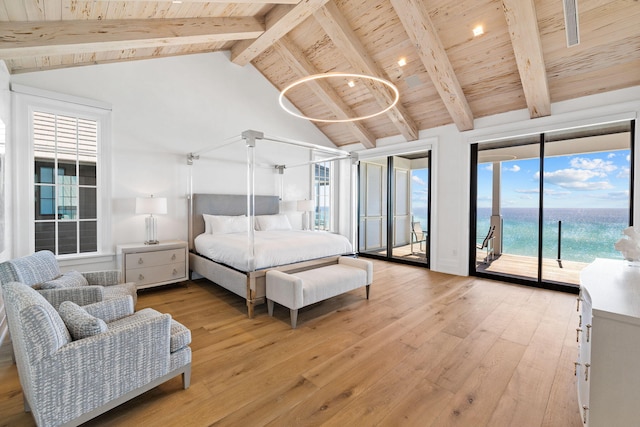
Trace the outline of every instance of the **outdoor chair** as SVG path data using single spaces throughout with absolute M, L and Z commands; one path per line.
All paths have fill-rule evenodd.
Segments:
M 427 234 L 422 230 L 420 222 L 412 222 L 411 239 L 411 252 L 413 253 L 413 243 L 419 243 L 419 247 L 420 251 L 426 252 L 426 246 Z M 425 249 L 422 249 L 423 245 L 425 246 Z
M 32 287 L 42 294 L 56 309 L 64 301 L 71 301 L 81 306 L 127 295 L 131 296 L 135 305 L 137 301 L 137 289 L 134 283 L 120 283 L 120 270 L 110 270 L 79 273 L 75 271 L 61 272 L 55 256 L 51 251 L 43 250 L 30 255 L 7 261 L 0 264 L 0 283 L 19 282 Z
M 134 313 L 132 296 L 125 296 L 81 307 L 67 300 L 61 304 L 58 311 L 40 294 L 30 287 L 16 282 L 3 284 L 4 300 L 24 399 L 25 411 L 31 412 L 38 426 L 77 426 L 135 397 L 178 375 L 182 375 L 183 389 L 189 388 L 191 367 L 191 331 L 167 315 L 148 308 Z
M 494 248 L 494 241 L 495 237 L 494 235 L 495 225 L 490 226 L 487 234 L 485 238 L 483 239 L 481 244 L 477 244 L 476 247 L 477 249 L 486 251 L 486 255 L 484 259 L 483 263 L 487 263 L 490 261 L 492 261 L 495 255 Z

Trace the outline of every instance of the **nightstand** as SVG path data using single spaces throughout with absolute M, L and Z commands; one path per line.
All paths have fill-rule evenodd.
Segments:
M 188 249 L 187 242 L 174 240 L 160 242 L 159 244 L 147 245 L 140 243 L 117 245 L 117 257 L 118 267 L 122 273 L 125 282 L 135 282 L 138 289 L 153 287 L 188 280 Z

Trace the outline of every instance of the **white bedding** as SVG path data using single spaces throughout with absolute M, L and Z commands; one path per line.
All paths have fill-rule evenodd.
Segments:
M 259 269 L 309 260 L 335 255 L 340 255 L 352 252 L 352 246 L 348 239 L 341 235 L 320 231 L 279 230 L 275 231 L 255 231 L 255 270 Z M 228 233 L 226 234 L 202 234 L 196 237 L 194 241 L 195 247 L 198 253 L 217 262 L 222 263 L 242 271 L 250 271 L 249 262 L 248 238 L 247 233 Z

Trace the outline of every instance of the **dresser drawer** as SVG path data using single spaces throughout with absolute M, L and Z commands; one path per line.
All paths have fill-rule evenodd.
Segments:
M 167 250 L 126 254 L 126 263 L 127 269 L 134 268 L 140 268 L 164 265 L 179 262 L 184 262 L 185 254 L 183 249 L 175 249 L 171 250 Z
M 176 263 L 157 266 L 149 266 L 141 268 L 126 269 L 126 282 L 135 282 L 137 287 L 142 287 L 149 284 L 153 284 L 163 282 L 183 280 L 186 278 L 186 265 L 184 262 Z

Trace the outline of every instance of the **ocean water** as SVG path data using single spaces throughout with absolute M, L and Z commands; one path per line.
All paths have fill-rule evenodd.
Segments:
M 597 258 L 623 259 L 621 255 L 613 246 L 616 241 L 623 237 L 622 230 L 629 225 L 629 209 L 592 208 L 588 209 L 554 208 L 556 209 L 545 209 L 543 213 L 543 258 L 557 259 L 558 253 L 558 221 L 562 221 L 561 240 L 561 259 L 569 261 L 590 262 Z M 502 212 L 504 233 L 502 253 L 537 257 L 538 231 L 538 208 L 503 208 Z M 489 227 L 491 213 L 490 208 L 478 208 L 477 225 L 477 237 L 483 239 Z

